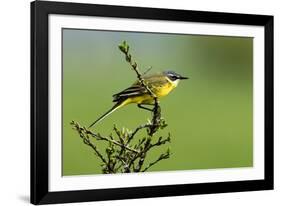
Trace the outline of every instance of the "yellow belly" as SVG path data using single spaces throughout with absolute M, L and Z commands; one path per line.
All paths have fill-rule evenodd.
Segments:
M 128 98 L 128 103 L 145 104 L 143 103 L 149 104 L 153 104 L 154 100 L 150 95 L 146 94 L 145 95 L 132 97 Z
M 152 104 L 154 103 L 154 99 L 148 94 L 144 94 L 146 95 L 137 96 L 128 98 L 128 99 L 124 101 L 126 102 L 125 104 L 133 103 L 140 104 Z M 152 90 L 155 95 L 159 98 L 163 97 L 169 94 L 175 87 L 175 86 L 169 83 L 165 85 L 160 87 L 154 88 Z

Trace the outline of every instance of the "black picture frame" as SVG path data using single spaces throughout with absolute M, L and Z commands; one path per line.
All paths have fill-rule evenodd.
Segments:
M 245 14 L 224 13 L 180 10 L 116 6 L 55 2 L 35 1 L 31 3 L 31 183 L 31 203 L 36 204 L 64 203 L 73 202 L 137 198 L 184 195 L 234 192 L 260 190 L 268 190 L 273 189 L 273 16 Z M 49 192 L 48 187 L 48 183 L 49 179 L 48 174 L 48 135 L 49 115 L 48 102 L 49 98 L 48 93 L 48 14 L 78 15 L 146 19 L 197 22 L 225 24 L 251 25 L 264 26 L 265 30 L 265 46 L 264 52 L 265 62 L 264 66 L 265 72 L 265 128 L 264 139 L 265 143 L 264 150 L 264 166 L 265 178 L 261 180 L 237 181 L 226 182 L 206 183 L 175 185 L 156 186 L 125 188 L 82 190 L 65 191 L 57 192 Z

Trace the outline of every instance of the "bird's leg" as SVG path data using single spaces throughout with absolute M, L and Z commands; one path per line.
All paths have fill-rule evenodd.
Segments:
M 139 108 L 147 110 L 151 112 L 153 111 L 153 109 L 142 106 L 143 105 L 145 105 L 143 104 L 137 104 L 137 105 Z M 154 104 L 144 104 L 146 105 L 152 105 Z

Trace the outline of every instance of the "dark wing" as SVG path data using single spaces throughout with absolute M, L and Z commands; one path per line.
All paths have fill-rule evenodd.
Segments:
M 113 102 L 117 102 L 121 100 L 125 99 L 129 97 L 138 96 L 142 94 L 147 93 L 146 89 L 142 85 L 137 82 L 130 87 L 118 93 L 113 95 Z

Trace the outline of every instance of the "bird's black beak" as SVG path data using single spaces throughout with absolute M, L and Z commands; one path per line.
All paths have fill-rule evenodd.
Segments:
M 185 79 L 189 79 L 189 77 L 186 77 L 180 76 L 179 79 L 184 80 Z

